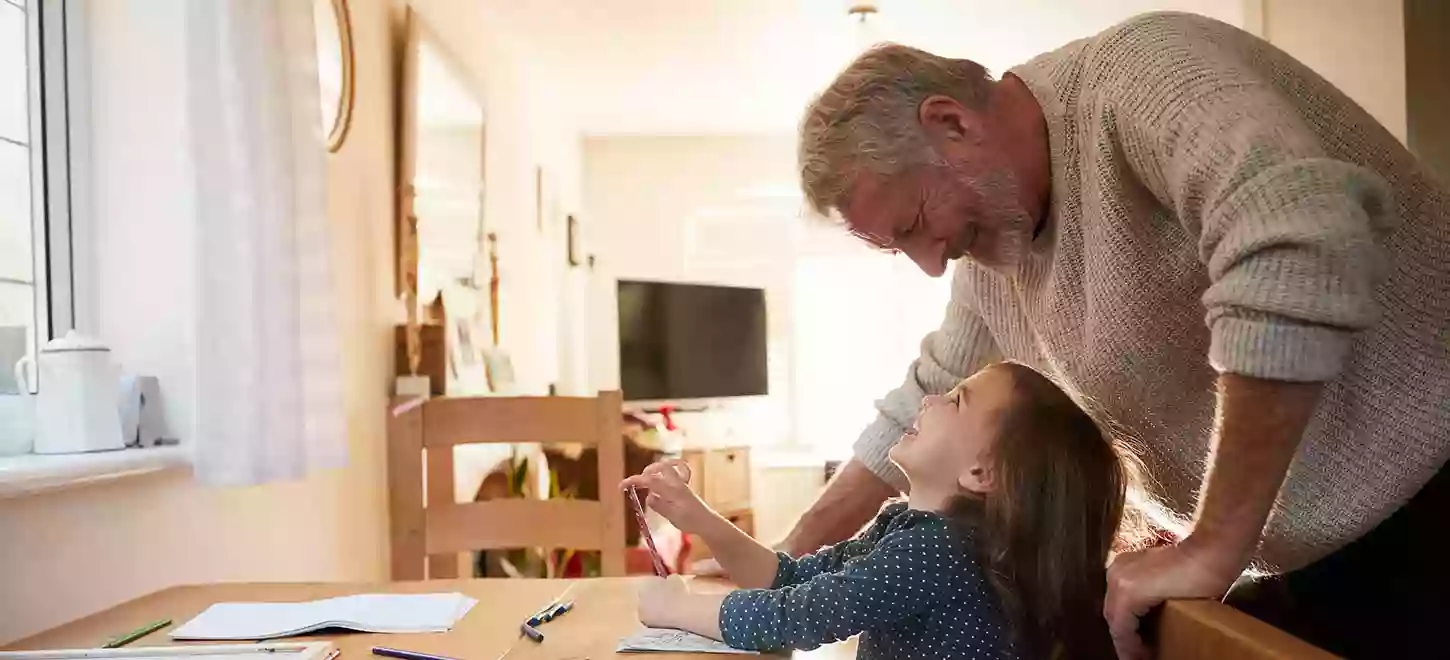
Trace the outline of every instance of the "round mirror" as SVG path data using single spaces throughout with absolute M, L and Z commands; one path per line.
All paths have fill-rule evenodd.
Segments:
M 330 152 L 336 152 L 342 144 L 348 129 L 353 99 L 353 53 L 347 0 L 313 0 L 320 96 L 321 123 Z

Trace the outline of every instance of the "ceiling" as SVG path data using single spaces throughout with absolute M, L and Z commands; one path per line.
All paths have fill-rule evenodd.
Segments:
M 589 135 L 791 133 L 805 105 L 857 51 L 861 36 L 846 14 L 847 0 L 480 0 L 496 27 L 517 38 L 538 69 L 558 78 L 584 132 Z M 1230 0 L 881 0 L 869 41 L 893 40 L 951 56 L 973 58 L 996 73 L 1070 40 L 1091 34 L 1137 13 L 1161 8 L 1193 11 L 1242 25 L 1245 2 Z

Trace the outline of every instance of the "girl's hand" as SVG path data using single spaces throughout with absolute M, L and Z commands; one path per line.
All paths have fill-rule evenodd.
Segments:
M 641 474 L 625 479 L 620 486 L 625 489 L 633 487 L 649 490 L 649 494 L 643 504 L 658 512 L 684 533 L 703 535 L 704 530 L 719 516 L 688 487 L 691 472 L 689 466 L 679 459 L 670 459 L 649 465 Z
M 638 616 L 644 626 L 656 628 L 678 628 L 680 624 L 674 616 L 682 610 L 684 602 L 690 594 L 685 580 L 681 576 L 673 575 L 666 578 L 647 578 L 639 592 L 638 607 Z

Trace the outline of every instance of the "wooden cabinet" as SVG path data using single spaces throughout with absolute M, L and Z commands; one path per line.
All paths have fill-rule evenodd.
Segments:
M 710 448 L 687 449 L 682 452 L 682 458 L 692 471 L 691 487 L 707 504 L 750 534 L 753 524 L 751 492 L 751 470 L 750 451 L 748 447 Z
M 751 470 L 749 450 L 745 448 L 713 449 L 704 455 L 704 471 L 706 478 L 703 484 L 703 498 L 714 508 L 723 512 L 751 508 Z

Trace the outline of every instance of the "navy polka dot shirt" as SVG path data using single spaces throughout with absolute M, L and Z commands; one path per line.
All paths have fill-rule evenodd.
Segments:
M 866 532 L 854 539 L 795 560 L 782 553 L 772 589 L 735 590 L 723 601 L 719 623 L 725 642 L 735 648 L 766 651 L 807 650 L 859 634 L 858 659 L 942 659 L 1014 658 L 1015 654 L 1001 609 L 980 565 L 964 545 L 964 541 L 941 514 L 909 509 L 900 502 L 887 505 Z

